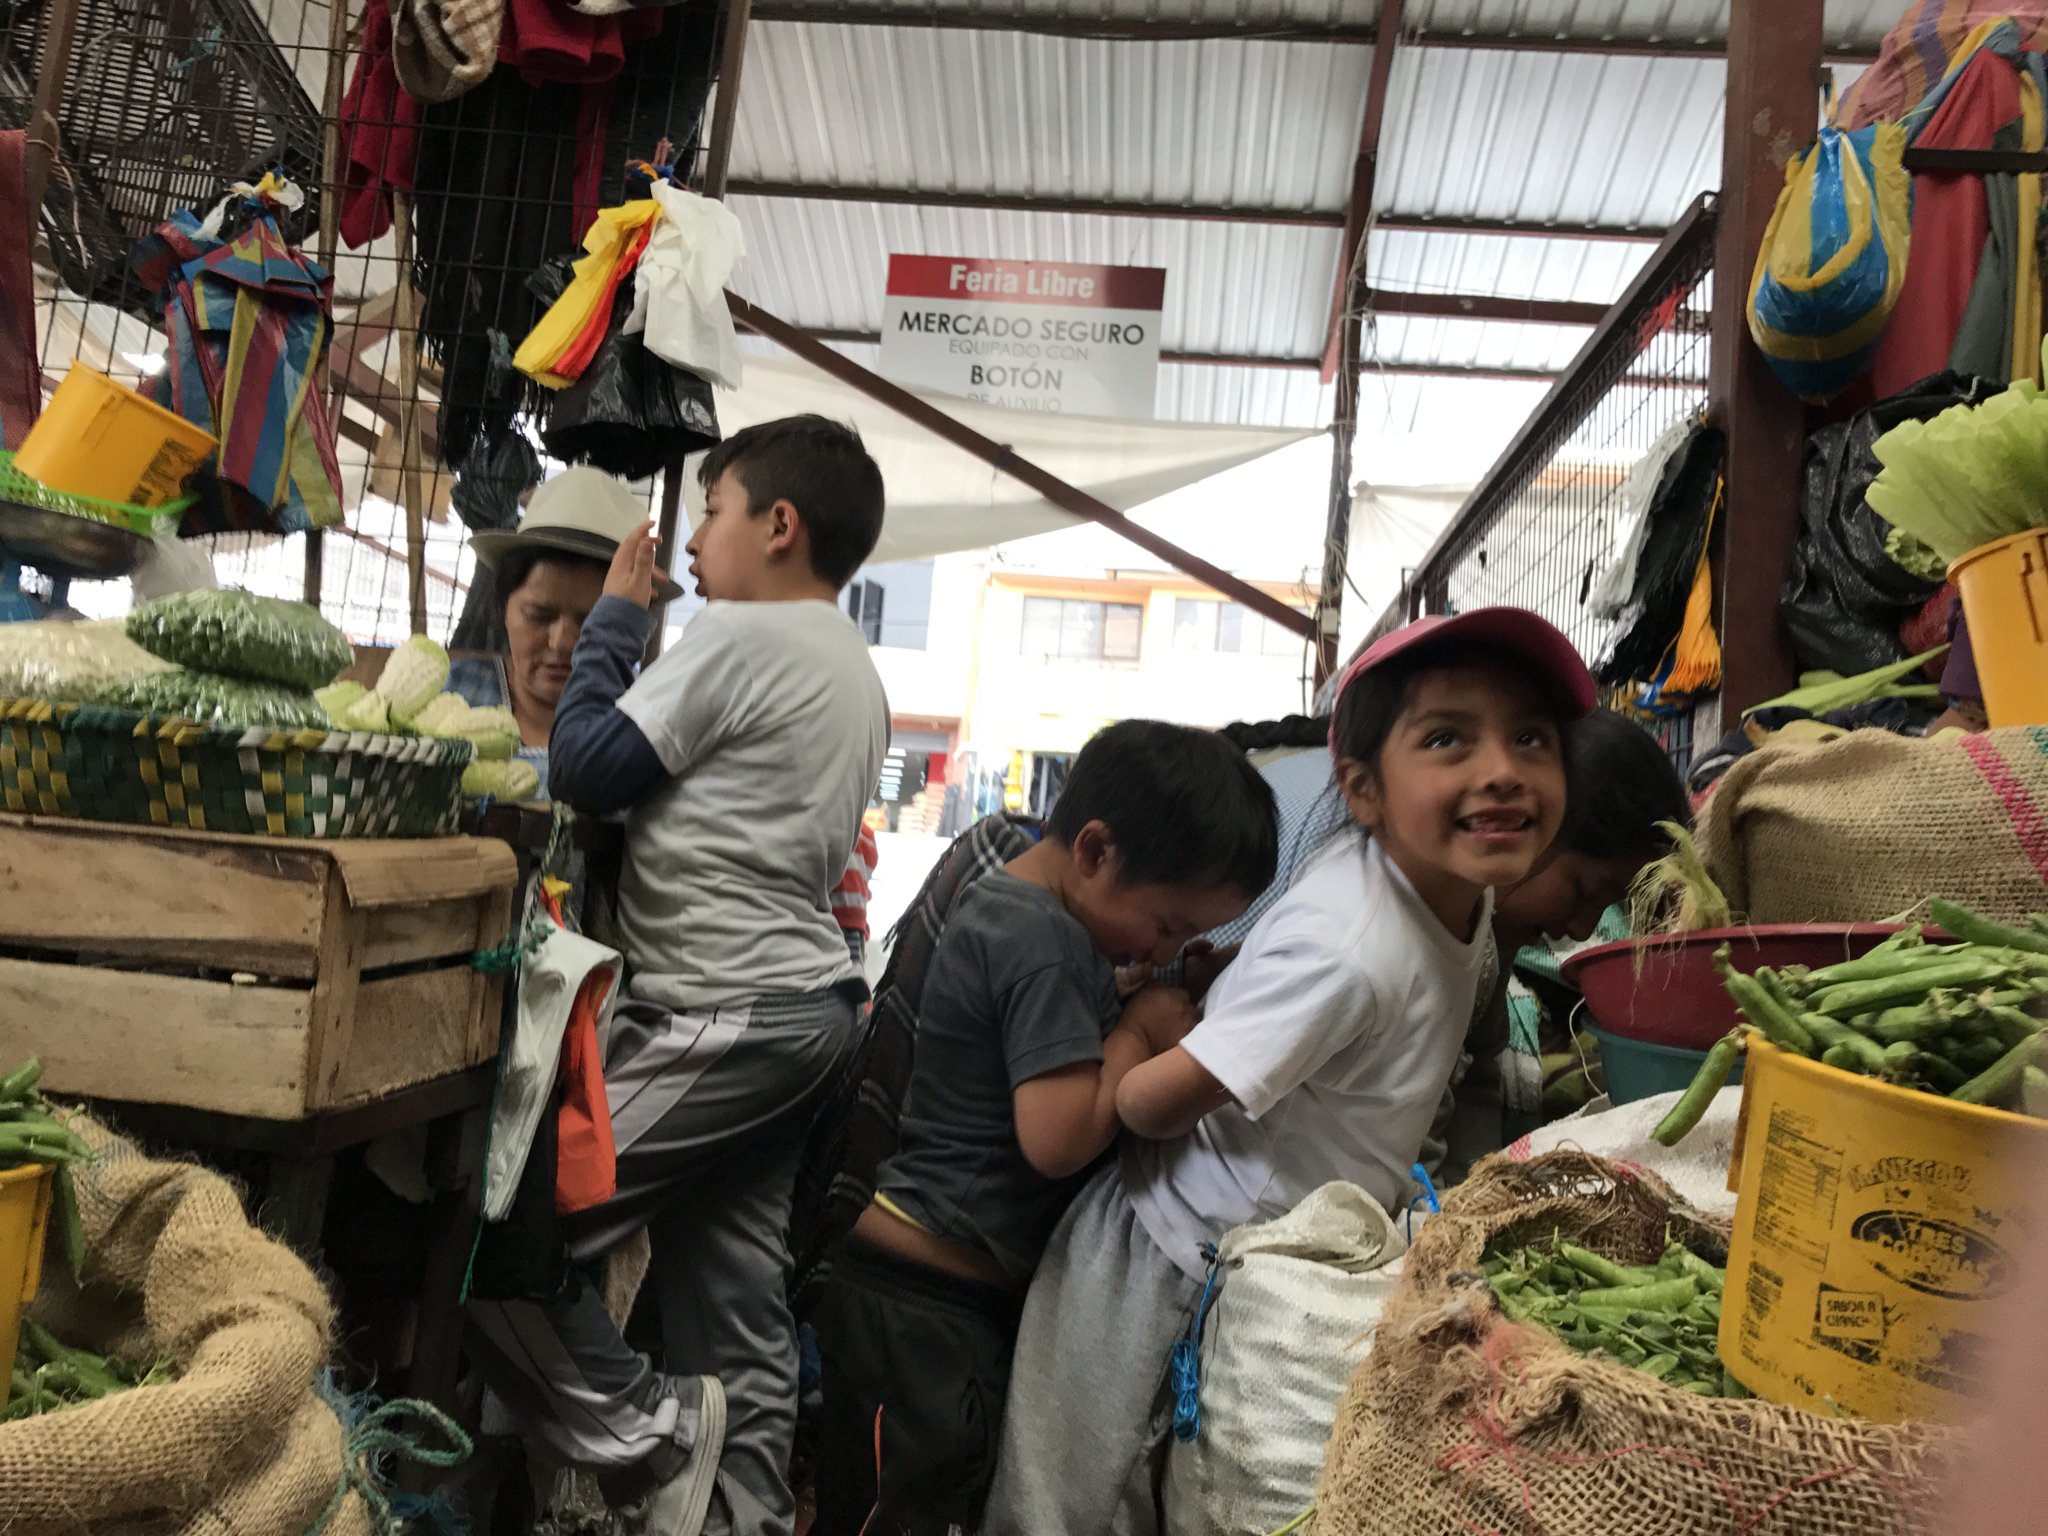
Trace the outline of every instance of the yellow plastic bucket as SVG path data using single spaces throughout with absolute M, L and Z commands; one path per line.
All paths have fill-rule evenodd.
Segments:
M 1883 1422 L 1954 1419 L 1972 1411 L 1976 1374 L 1997 1354 L 2006 1298 L 2032 1281 L 2022 1274 L 2015 1216 L 2048 1151 L 2048 1122 L 1894 1087 L 1774 1049 L 1751 1036 L 1729 1182 L 1738 1193 L 1719 1336 L 1722 1363 L 1752 1393 L 1783 1405 Z
M 0 1372 L 10 1368 L 16 1352 L 22 1319 L 28 1303 L 34 1299 L 39 1282 L 53 1191 L 53 1170 L 45 1164 L 0 1171 Z
M 92 368 L 75 362 L 16 452 L 15 465 L 20 472 L 57 491 L 145 508 L 162 505 L 181 496 L 185 482 L 215 448 L 217 439 L 153 401 Z
M 1972 550 L 1952 565 L 1949 575 L 1959 589 L 1989 724 L 1994 727 L 2048 725 L 2048 528 L 2038 528 Z

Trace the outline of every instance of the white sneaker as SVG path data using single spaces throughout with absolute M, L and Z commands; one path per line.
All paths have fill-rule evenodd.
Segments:
M 689 1462 L 681 1472 L 634 1505 L 616 1512 L 614 1527 L 615 1536 L 701 1536 L 722 1455 L 726 1424 L 726 1400 L 722 1385 L 715 1377 L 699 1377 L 700 1399 L 697 1410 L 697 1431 Z M 680 1380 L 674 1384 L 681 1388 L 688 1384 Z

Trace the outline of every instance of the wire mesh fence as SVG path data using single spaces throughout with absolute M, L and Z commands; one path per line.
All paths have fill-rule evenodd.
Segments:
M 1697 417 L 1707 405 L 1716 203 L 1710 195 L 1699 199 L 1648 263 L 1639 278 L 1472 495 L 1375 628 L 1375 637 L 1422 613 L 1452 613 L 1486 605 L 1509 604 L 1534 610 L 1556 624 L 1587 658 L 1598 655 L 1614 625 L 1589 609 L 1585 601 L 1614 550 L 1628 472 L 1672 426 Z M 1681 714 L 1664 722 L 1659 735 L 1681 765 L 1689 756 L 1695 717 Z
M 37 342 L 46 390 L 76 361 L 134 386 L 161 372 L 172 347 L 160 302 L 131 267 L 132 247 L 183 208 L 204 215 L 235 186 L 275 172 L 304 196 L 278 223 L 284 239 L 332 274 L 332 329 L 312 387 L 326 392 L 335 431 L 342 522 L 317 533 L 235 532 L 209 539 L 219 581 L 282 597 L 311 597 L 360 644 L 393 643 L 420 622 L 436 637 L 486 643 L 495 608 L 467 541 L 474 529 L 510 525 L 551 455 L 545 433 L 554 397 L 512 368 L 513 352 L 548 305 L 548 266 L 572 255 L 595 210 L 622 201 L 630 161 L 700 165 L 700 132 L 720 41 L 722 6 L 647 8 L 604 23 L 575 16 L 560 38 L 518 40 L 517 20 L 563 10 L 534 0 L 513 0 L 496 68 L 452 99 L 419 103 L 397 83 L 385 0 L 0 0 L 0 127 L 29 127 L 38 80 L 60 64 L 49 188 L 36 247 Z M 130 588 L 122 582 L 73 584 L 70 604 L 95 615 L 125 608 Z M 411 590 L 405 549 L 416 532 L 425 550 L 423 591 Z M 655 515 L 662 464 L 629 475 Z M 67 58 L 49 55 L 68 29 Z

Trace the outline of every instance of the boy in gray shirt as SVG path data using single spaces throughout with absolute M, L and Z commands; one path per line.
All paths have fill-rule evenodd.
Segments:
M 1153 988 L 1120 1007 L 1115 972 L 1121 966 L 1169 963 L 1192 937 L 1237 915 L 1272 878 L 1277 856 L 1273 796 L 1243 756 L 1219 735 L 1156 722 L 1132 721 L 1106 728 L 1080 753 L 1039 844 L 964 893 L 947 924 L 927 982 L 897 1150 L 880 1168 L 875 1198 L 839 1254 L 817 1319 L 826 1410 L 819 1456 L 817 1536 L 935 1536 L 976 1529 L 993 1469 L 1019 1309 L 1033 1271 L 1071 1197 L 1117 1134 L 1116 1087 L 1130 1069 L 1173 1045 L 1194 1021 L 1185 993 Z

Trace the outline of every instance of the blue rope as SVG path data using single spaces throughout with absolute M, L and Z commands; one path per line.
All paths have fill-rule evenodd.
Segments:
M 315 1387 L 337 1415 L 343 1429 L 342 1466 L 332 1498 L 305 1536 L 322 1536 L 353 1494 L 363 1499 L 371 1528 L 379 1536 L 399 1536 L 402 1518 L 385 1486 L 386 1458 L 394 1457 L 441 1469 L 458 1465 L 470 1456 L 473 1443 L 454 1421 L 432 1405 L 416 1399 L 396 1399 L 379 1405 L 367 1394 L 351 1398 L 342 1391 L 330 1373 L 323 1373 Z M 414 1503 L 410 1512 L 438 1519 L 441 1512 Z M 439 1436 L 446 1448 L 436 1448 L 427 1442 L 430 1436 Z
M 1171 1382 L 1175 1400 L 1173 1434 L 1179 1443 L 1190 1443 L 1199 1436 L 1201 1427 L 1200 1389 L 1200 1342 L 1219 1276 L 1218 1250 L 1214 1244 L 1204 1243 L 1201 1250 L 1207 1264 L 1207 1276 L 1197 1310 L 1186 1335 L 1174 1343 L 1170 1365 Z

